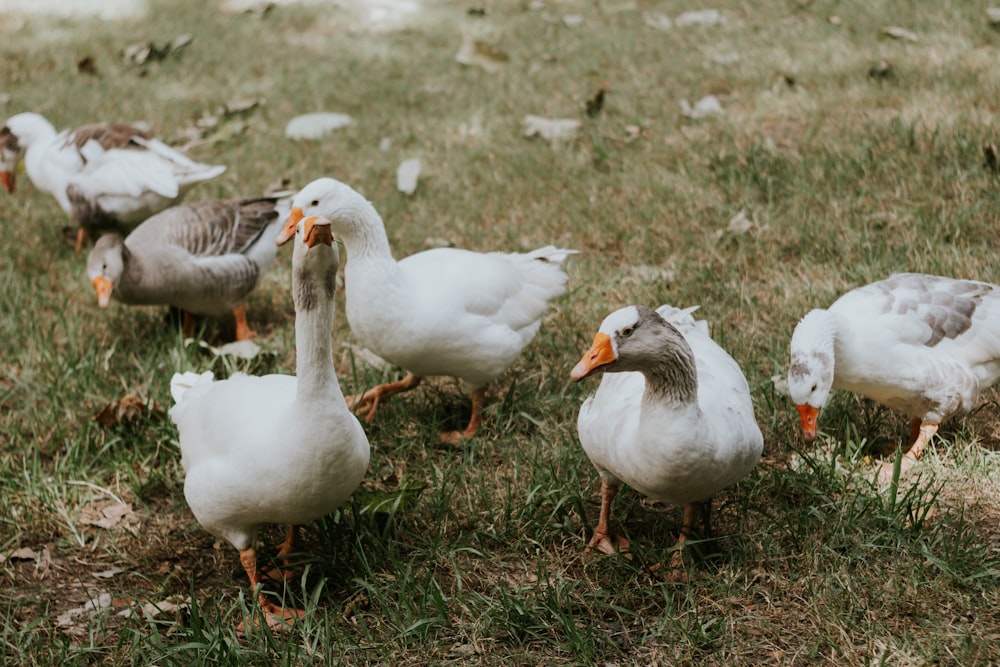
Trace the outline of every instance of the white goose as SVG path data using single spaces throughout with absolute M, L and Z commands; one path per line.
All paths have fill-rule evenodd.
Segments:
M 691 317 L 692 308 L 681 310 L 665 305 L 656 310 L 633 305 L 614 312 L 603 321 L 591 347 L 570 373 L 574 382 L 604 372 L 598 390 L 583 403 L 578 416 L 578 432 L 582 446 L 601 476 L 601 506 L 599 520 L 587 548 L 609 553 L 627 550 L 629 542 L 611 532 L 609 521 L 611 503 L 623 482 L 651 499 L 685 506 L 679 542 L 681 546 L 691 533 L 699 503 L 745 477 L 757 463 L 763 449 L 763 438 L 755 419 L 748 384 L 738 364 L 708 334 L 706 324 Z M 682 554 L 675 550 L 670 569 L 674 578 L 684 579 Z
M 371 204 L 351 187 L 330 178 L 321 178 L 304 187 L 294 198 L 288 223 L 279 235 L 279 244 L 302 216 L 321 215 L 332 220 L 336 236 L 344 243 L 349 256 L 345 268 L 346 314 L 353 333 L 366 347 L 407 372 L 403 380 L 374 387 L 358 399 L 359 410 L 371 422 L 381 401 L 394 394 L 417 387 L 422 377 L 441 375 L 457 377 L 471 393 L 472 415 L 465 429 L 441 434 L 442 441 L 455 444 L 474 435 L 480 426 L 486 384 L 503 373 L 537 333 L 549 300 L 563 294 L 567 277 L 560 264 L 574 251 L 547 246 L 528 253 L 483 253 L 444 247 L 417 253 L 397 262 L 392 256 L 382 219 Z
M 910 446 L 900 464 L 904 471 L 912 467 L 946 416 L 961 410 L 969 410 L 976 405 L 979 390 L 993 385 L 1000 376 L 1000 287 L 989 283 L 904 272 L 845 293 L 828 308 L 811 310 L 797 325 L 791 340 L 791 357 L 788 375 L 789 391 L 799 413 L 805 441 L 810 442 L 816 437 L 817 418 L 832 388 L 857 392 L 911 418 Z M 892 465 L 884 461 L 878 477 L 883 483 L 891 477 Z
M 299 223 L 292 263 L 293 295 L 296 311 L 296 376 L 274 375 L 256 377 L 237 374 L 224 381 L 212 382 L 210 371 L 200 376 L 193 373 L 174 374 L 170 390 L 177 404 L 168 413 L 178 428 L 183 467 L 186 472 L 184 494 L 193 513 L 203 528 L 232 544 L 240 553 L 240 560 L 255 589 L 260 581 L 255 544 L 259 526 L 270 523 L 292 524 L 278 555 L 282 557 L 295 550 L 298 526 L 325 515 L 341 505 L 359 485 L 369 465 L 370 445 L 360 424 L 347 408 L 332 362 L 332 331 L 334 314 L 334 280 L 339 261 L 328 221 L 310 216 Z M 302 611 L 271 604 L 261 591 L 258 599 L 269 625 L 276 626 L 303 616 Z
M 23 154 L 27 174 L 36 187 L 54 196 L 63 210 L 79 224 L 76 247 L 78 252 L 92 229 L 117 225 L 131 227 L 153 214 L 179 202 L 189 188 L 200 182 L 216 177 L 226 170 L 226 166 L 198 163 L 139 129 L 125 124 L 97 123 L 59 132 L 41 115 L 28 112 L 10 117 L 0 132 L 0 177 L 8 193 L 14 191 L 16 168 Z
M 87 260 L 87 275 L 96 290 L 100 307 L 106 308 L 111 297 L 128 305 L 170 305 L 184 310 L 184 334 L 193 336 L 193 314 L 218 315 L 231 310 L 236 318 L 236 339 L 245 340 L 255 336 L 247 323 L 243 302 L 276 258 L 275 236 L 288 214 L 290 200 L 271 197 L 256 198 L 206 201 L 172 207 L 149 218 L 124 239 L 118 234 L 106 234 L 97 241 Z

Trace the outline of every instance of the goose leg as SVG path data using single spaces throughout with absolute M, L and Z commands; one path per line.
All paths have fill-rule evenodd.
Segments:
M 683 552 L 686 542 L 692 533 L 696 517 L 703 503 L 699 502 L 685 504 L 681 530 L 668 568 L 664 571 L 662 576 L 669 581 L 680 582 L 688 582 L 688 574 L 684 563 Z M 660 567 L 654 565 L 654 572 Z
M 241 304 L 232 309 L 236 325 L 236 341 L 250 340 L 256 336 L 255 332 L 249 326 L 247 320 L 245 306 Z
M 261 590 L 258 594 L 258 601 L 264 616 L 265 623 L 273 630 L 285 630 L 295 621 L 305 616 L 304 610 L 286 608 L 270 602 Z M 256 591 L 260 585 L 260 573 L 258 568 L 256 551 L 252 547 L 240 550 L 240 561 L 250 580 L 252 588 Z M 236 630 L 243 632 L 244 628 L 242 622 Z
M 485 388 L 479 388 L 472 392 L 471 396 L 472 404 L 472 412 L 469 423 L 465 429 L 461 431 L 440 432 L 439 436 L 444 444 L 454 445 L 458 445 L 470 438 L 477 432 L 482 423 L 481 414 L 482 406 L 485 400 Z
M 285 541 L 278 546 L 277 558 L 281 559 L 283 566 L 282 568 L 267 568 L 262 570 L 263 574 L 273 581 L 283 581 L 291 577 L 293 573 L 291 566 L 291 559 L 287 556 L 299 550 L 299 540 L 300 534 L 298 525 L 291 525 L 286 535 Z
M 416 376 L 408 372 L 402 379 L 396 382 L 379 385 L 367 391 L 359 397 L 355 395 L 345 397 L 349 407 L 365 418 L 367 423 L 373 423 L 379 404 L 384 400 L 395 394 L 411 390 L 420 384 L 422 378 Z
M 85 227 L 80 226 L 77 231 L 76 239 L 75 244 L 75 252 L 80 253 L 89 237 L 89 233 Z
M 912 444 L 908 450 L 902 457 L 900 465 L 900 472 L 901 476 L 914 466 L 931 439 L 936 434 L 939 424 L 927 423 L 915 418 L 911 423 L 911 436 Z M 879 468 L 877 480 L 880 487 L 887 484 L 892 480 L 894 462 L 890 461 L 882 461 Z
M 593 536 L 585 549 L 585 553 L 589 553 L 595 548 L 606 554 L 623 553 L 628 558 L 632 557 L 626 553 L 630 544 L 627 539 L 613 534 L 610 529 L 609 522 L 611 505 L 620 487 L 610 485 L 602 479 L 600 492 L 601 498 L 601 505 L 598 523 L 594 530 Z
M 182 334 L 184 338 L 193 338 L 195 331 L 195 317 L 189 312 L 185 310 L 183 312 L 182 329 Z

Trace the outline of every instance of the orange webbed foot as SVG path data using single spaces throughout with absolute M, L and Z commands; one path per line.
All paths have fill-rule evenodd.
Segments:
M 255 612 L 252 619 L 254 627 L 261 627 L 261 619 L 272 632 L 287 632 L 292 628 L 295 622 L 305 617 L 305 610 L 283 607 L 264 600 L 260 600 L 261 612 L 258 616 Z M 237 626 L 237 631 L 241 636 L 245 636 L 246 626 L 244 622 L 240 622 Z
M 620 536 L 608 533 L 596 531 L 584 551 L 585 554 L 589 554 L 596 550 L 609 555 L 620 554 L 626 558 L 631 560 L 632 556 L 629 551 L 630 545 L 630 541 Z

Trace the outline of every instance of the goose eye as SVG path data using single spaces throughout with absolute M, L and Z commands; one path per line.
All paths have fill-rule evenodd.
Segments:
M 632 335 L 634 331 L 634 327 L 626 327 L 620 331 L 621 336 L 626 338 Z
M 319 200 L 315 200 L 315 199 L 310 202 L 310 206 L 312 206 L 314 207 L 319 205 Z
M 811 388 L 810 392 L 815 392 L 817 389 L 817 384 L 813 384 Z

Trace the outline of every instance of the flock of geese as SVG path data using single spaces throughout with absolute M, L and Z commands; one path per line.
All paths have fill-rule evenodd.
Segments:
M 201 164 L 129 125 L 101 123 L 59 132 L 38 113 L 12 116 L 0 131 L 0 179 L 11 193 L 21 159 L 34 186 L 51 194 L 77 224 L 76 249 L 103 230 L 89 254 L 86 271 L 102 308 L 110 303 L 172 305 L 185 312 L 184 331 L 193 333 L 192 315 L 235 314 L 237 340 L 253 337 L 242 304 L 275 259 L 279 244 L 292 243 L 292 293 L 295 307 L 296 375 L 212 377 L 212 373 L 175 373 L 170 388 L 175 404 L 169 413 L 178 428 L 187 502 L 201 526 L 234 546 L 255 590 L 263 577 L 255 549 L 259 527 L 272 522 L 291 526 L 278 554 L 283 560 L 297 548 L 298 527 L 334 510 L 359 486 L 369 466 L 370 444 L 356 414 L 371 423 L 383 401 L 433 375 L 458 377 L 471 397 L 472 415 L 465 429 L 440 434 L 444 443 L 459 444 L 474 436 L 481 424 L 485 387 L 505 371 L 537 334 L 549 302 L 564 293 L 568 277 L 562 266 L 575 251 L 548 246 L 526 253 L 480 252 L 451 248 L 430 249 L 396 261 L 382 220 L 373 205 L 346 183 L 320 177 L 292 196 L 179 203 L 189 187 L 223 173 L 225 166 Z M 700 504 L 747 476 L 764 448 L 748 384 L 739 364 L 709 336 L 707 323 L 692 317 L 696 308 L 663 307 L 626 306 L 608 315 L 570 376 L 574 382 L 601 375 L 597 389 L 580 407 L 578 422 L 579 441 L 601 476 L 601 513 L 587 550 L 627 553 L 628 541 L 610 528 L 611 503 L 623 483 L 656 500 L 685 506 L 679 544 L 690 536 Z M 979 392 L 1000 377 L 1000 287 L 988 283 L 919 274 L 898 274 L 844 294 L 828 308 L 814 310 L 801 319 L 792 336 L 788 384 L 807 442 L 816 437 L 817 418 L 832 389 L 854 390 L 912 418 L 911 445 L 902 460 L 904 471 L 913 465 L 945 416 L 974 407 Z M 335 285 L 340 263 L 337 240 L 348 252 L 344 275 L 346 314 L 351 330 L 365 346 L 406 372 L 402 379 L 345 397 L 332 362 Z M 283 628 L 304 612 L 278 605 L 257 593 L 266 624 Z M 686 577 L 680 547 L 663 570 L 668 578 Z

